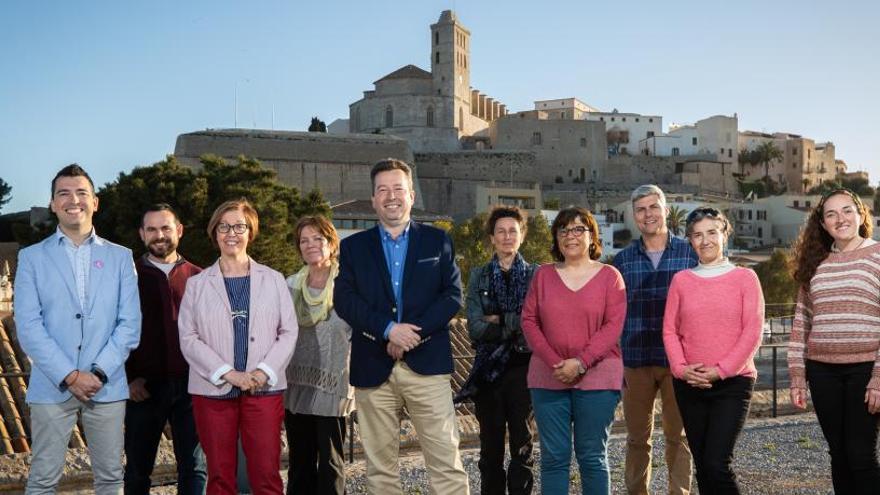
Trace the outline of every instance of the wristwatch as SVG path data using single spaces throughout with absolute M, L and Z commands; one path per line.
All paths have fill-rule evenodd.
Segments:
M 99 380 L 102 384 L 106 385 L 108 382 L 108 378 L 104 371 L 94 363 L 91 367 L 91 373 L 95 375 Z

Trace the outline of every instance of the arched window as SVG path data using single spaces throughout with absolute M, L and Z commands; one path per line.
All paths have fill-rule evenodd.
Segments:
M 434 127 L 434 107 L 430 105 L 427 109 L 426 118 L 426 125 L 429 127 Z
M 386 107 L 385 114 L 385 128 L 389 128 L 393 127 L 393 109 L 390 105 Z
M 464 118 L 463 107 L 459 107 L 459 130 L 463 132 L 464 130 Z

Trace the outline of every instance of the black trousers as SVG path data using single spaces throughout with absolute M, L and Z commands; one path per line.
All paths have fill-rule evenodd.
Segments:
M 345 493 L 345 478 L 343 448 L 346 422 L 344 417 L 330 417 L 301 414 L 294 414 L 286 410 L 284 422 L 288 441 L 289 459 L 287 494 L 322 495 L 340 495 Z
M 492 385 L 483 385 L 473 399 L 480 428 L 480 437 L 481 447 L 478 465 L 481 475 L 481 495 L 504 495 L 506 489 L 509 494 L 528 494 L 532 492 L 534 481 L 532 469 L 534 462 L 533 455 L 534 417 L 526 379 L 528 364 L 511 365 Z M 510 461 L 506 474 L 504 468 L 505 436 L 509 432 Z
M 829 447 L 831 462 L 833 486 L 836 494 L 880 494 L 880 466 L 877 455 L 878 423 L 880 415 L 868 413 L 864 400 L 867 384 L 870 379 L 874 363 L 870 362 L 850 364 L 832 364 L 806 360 L 806 375 L 817 417 Z
M 187 391 L 188 378 L 155 381 L 148 381 L 145 385 L 151 397 L 139 403 L 129 399 L 126 404 L 124 447 L 127 459 L 124 473 L 124 491 L 126 495 L 147 495 L 150 491 L 152 474 L 162 433 L 168 421 L 171 425 L 173 445 L 178 474 L 178 494 L 204 494 L 206 485 L 206 460 L 199 443 L 194 420 L 191 397 Z
M 733 453 L 736 442 L 747 418 L 754 382 L 752 378 L 737 376 L 716 381 L 710 389 L 701 389 L 688 385 L 685 381 L 677 379 L 673 382 L 676 398 L 682 418 L 687 439 L 693 457 L 699 491 L 703 494 L 740 494 L 735 474 L 732 469 Z

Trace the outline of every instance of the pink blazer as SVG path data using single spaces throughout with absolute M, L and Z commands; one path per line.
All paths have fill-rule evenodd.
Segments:
M 234 336 L 230 304 L 218 261 L 200 273 L 188 279 L 178 318 L 181 350 L 190 367 L 188 389 L 191 394 L 207 396 L 220 396 L 229 392 L 232 386 L 224 380 L 219 386 L 211 381 L 212 375 L 225 366 L 232 368 L 234 361 Z M 298 329 L 293 303 L 284 278 L 279 272 L 250 260 L 250 288 L 249 333 L 247 371 L 252 371 L 258 367 L 270 369 L 276 378 L 275 384 L 270 383 L 268 390 L 273 391 L 286 389 L 286 369 L 294 351 Z

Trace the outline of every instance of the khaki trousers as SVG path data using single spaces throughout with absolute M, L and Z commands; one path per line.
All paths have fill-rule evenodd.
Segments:
M 367 489 L 369 493 L 379 495 L 402 495 L 398 462 L 400 431 L 399 409 L 405 405 L 417 433 L 431 484 L 431 493 L 442 495 L 469 495 L 469 482 L 458 450 L 459 434 L 452 401 L 450 375 L 421 375 L 413 371 L 402 361 L 397 360 L 387 381 L 378 387 L 366 388 L 358 387 L 355 391 L 361 440 L 366 458 Z
M 668 368 L 655 366 L 634 368 L 624 368 L 624 376 L 623 407 L 627 431 L 627 444 L 625 466 L 625 483 L 629 494 L 648 495 L 651 476 L 651 456 L 655 398 L 659 389 L 662 402 L 662 423 L 665 440 L 665 457 L 669 475 L 669 493 L 685 495 L 690 492 L 692 467 L 691 462 L 691 454 L 684 434 L 682 421 L 673 389 L 672 374 Z

